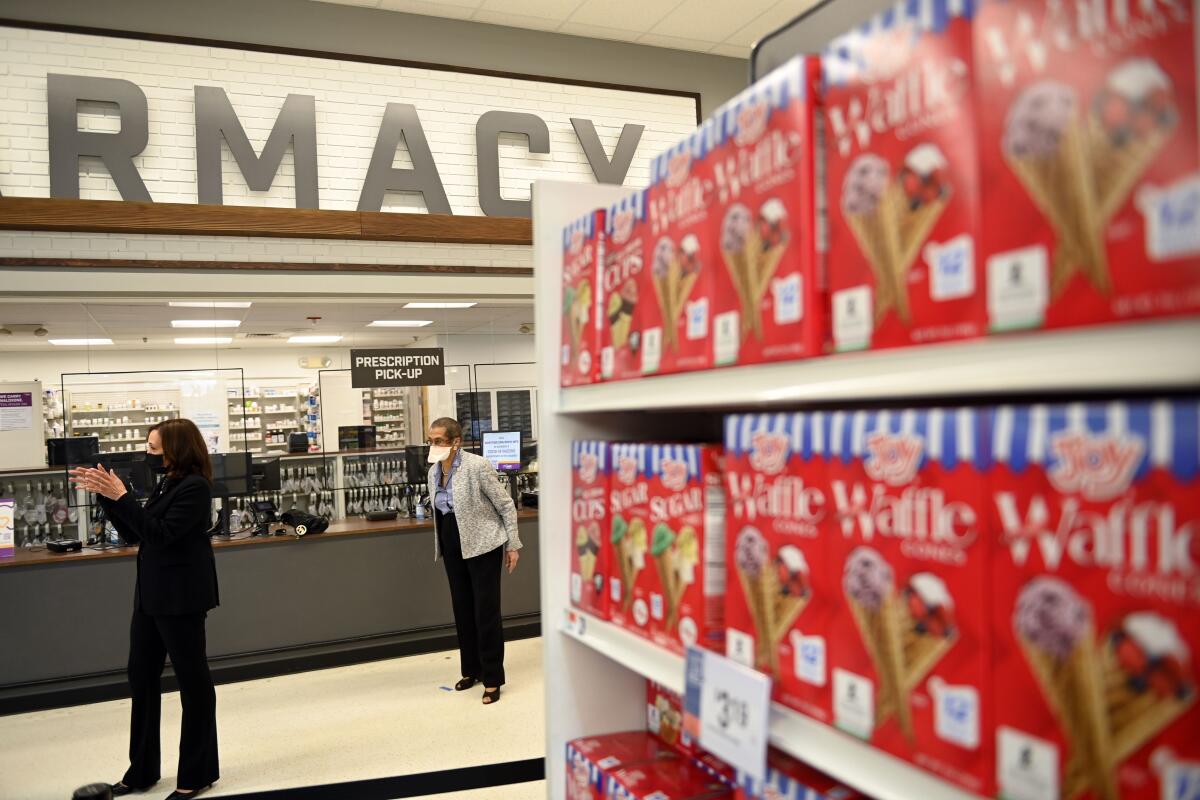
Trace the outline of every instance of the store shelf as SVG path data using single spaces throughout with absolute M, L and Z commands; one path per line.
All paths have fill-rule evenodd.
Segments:
M 770 727 L 770 744 L 878 800 L 978 800 L 977 796 L 959 789 L 934 776 L 819 722 L 773 703 Z M 678 693 L 684 692 L 685 660 L 617 626 L 578 610 L 566 609 L 561 629 L 563 633 L 625 667 Z
M 268 414 L 289 414 L 294 415 L 298 413 L 298 409 L 278 409 L 274 410 L 266 410 L 261 413 Z
M 73 430 L 78 430 L 82 429 L 89 430 L 95 430 L 115 428 L 146 428 L 156 423 L 146 421 L 136 423 L 122 423 L 104 424 L 72 425 Z
M 844 354 L 807 360 L 732 368 L 571 388 L 561 391 L 559 411 L 565 413 L 793 405 L 799 403 L 878 400 L 892 402 L 916 397 L 1007 396 L 1033 393 L 1186 388 L 1200 386 L 1200 357 L 1196 357 L 1200 333 L 1200 319 L 1168 322 L 1125 324 L 1062 331 L 1015 334 L 954 343 L 926 345 L 902 349 Z
M 92 409 L 88 410 L 72 409 L 68 413 L 72 415 L 79 414 L 145 413 L 177 414 L 179 410 L 174 408 L 160 409 L 115 408 L 107 408 L 105 409 Z

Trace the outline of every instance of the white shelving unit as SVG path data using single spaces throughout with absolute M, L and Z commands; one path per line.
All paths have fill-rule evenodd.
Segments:
M 537 181 L 533 192 L 534 247 L 540 390 L 541 534 L 541 601 L 543 613 L 549 797 L 563 797 L 565 743 L 575 737 L 644 727 L 644 677 L 678 690 L 683 687 L 684 661 L 613 625 L 569 608 L 570 449 L 573 439 L 664 439 L 695 431 L 707 412 L 714 425 L 721 411 L 849 401 L 903 402 L 909 398 L 990 397 L 1200 387 L 1200 321 L 1190 320 L 1011 335 L 965 342 L 654 378 L 560 390 L 561 228 L 585 213 L 623 196 L 622 188 Z M 920 769 L 814 720 L 776 706 L 771 721 L 771 744 L 880 800 L 969 800 L 975 797 Z

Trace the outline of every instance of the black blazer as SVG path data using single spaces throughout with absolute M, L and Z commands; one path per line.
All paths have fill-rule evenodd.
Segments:
M 176 615 L 202 613 L 220 605 L 214 556 L 208 533 L 212 518 L 210 486 L 201 475 L 193 475 L 181 479 L 166 477 L 156 488 L 143 508 L 128 492 L 116 502 L 101 497 L 100 502 L 108 518 L 126 541 L 138 544 L 135 607 L 150 615 Z

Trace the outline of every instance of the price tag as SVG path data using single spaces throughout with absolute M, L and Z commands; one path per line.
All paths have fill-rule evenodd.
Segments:
M 586 617 L 574 610 L 568 608 L 564 610 L 564 630 L 569 633 L 581 638 L 585 635 L 586 627 Z
M 765 780 L 769 728 L 771 678 L 712 651 L 690 648 L 686 651 L 685 730 L 692 732 L 697 731 L 700 746 L 760 783 Z

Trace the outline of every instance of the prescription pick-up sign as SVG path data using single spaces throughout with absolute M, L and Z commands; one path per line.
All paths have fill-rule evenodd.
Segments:
M 398 348 L 394 349 L 351 349 L 352 388 L 367 388 L 445 385 L 444 352 L 442 348 Z

